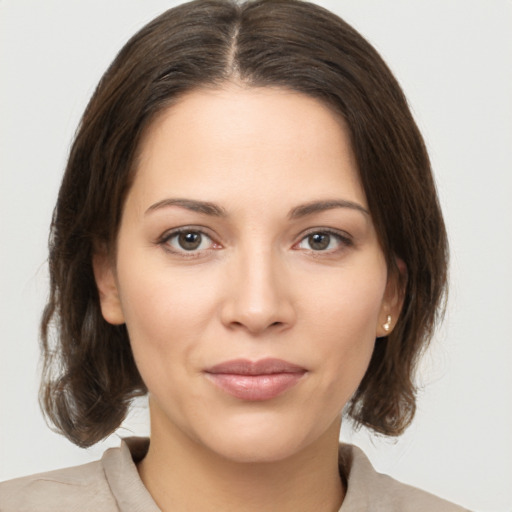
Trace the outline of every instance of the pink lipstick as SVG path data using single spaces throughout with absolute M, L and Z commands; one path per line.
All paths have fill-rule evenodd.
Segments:
M 269 400 L 280 395 L 297 384 L 306 373 L 306 369 L 279 359 L 268 358 L 253 362 L 248 360 L 240 359 L 224 362 L 207 369 L 205 373 L 209 379 L 219 388 L 229 394 L 241 400 L 254 401 L 260 401 Z

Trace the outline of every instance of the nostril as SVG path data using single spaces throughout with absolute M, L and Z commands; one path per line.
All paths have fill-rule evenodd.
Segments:
M 229 324 L 232 329 L 247 328 L 252 332 L 264 330 L 270 328 L 279 328 L 285 325 L 285 323 L 280 321 L 273 322 L 264 326 L 261 325 L 257 326 L 250 323 L 246 324 L 240 321 L 233 321 Z

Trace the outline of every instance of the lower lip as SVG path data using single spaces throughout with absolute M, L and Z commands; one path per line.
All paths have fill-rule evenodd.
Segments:
M 263 401 L 272 399 L 280 395 L 297 384 L 306 372 L 293 372 L 291 373 L 282 373 L 255 375 L 248 375 L 217 373 L 208 373 L 207 376 L 215 385 L 227 393 L 241 400 L 254 401 Z

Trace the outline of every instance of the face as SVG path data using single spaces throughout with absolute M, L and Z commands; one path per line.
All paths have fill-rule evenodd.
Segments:
M 356 389 L 367 368 L 377 336 L 385 335 L 382 327 L 388 314 L 395 315 L 398 302 L 366 203 L 345 126 L 324 104 L 307 96 L 282 89 L 230 87 L 193 91 L 160 115 L 143 140 L 135 181 L 127 197 L 120 227 L 115 265 L 107 257 L 95 256 L 94 265 L 104 318 L 114 324 L 126 322 L 136 363 L 150 394 L 152 424 L 193 441 L 198 446 L 237 461 L 267 461 L 285 458 L 328 437 L 337 439 L 341 410 Z

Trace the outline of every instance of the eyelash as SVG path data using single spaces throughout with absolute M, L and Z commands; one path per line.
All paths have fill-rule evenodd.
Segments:
M 353 238 L 348 233 L 335 230 L 331 228 L 314 228 L 303 234 L 300 240 L 293 247 L 297 247 L 313 235 L 325 235 L 336 239 L 340 247 L 336 247 L 335 249 L 327 249 L 323 250 L 305 249 L 310 253 L 317 257 L 324 255 L 331 255 L 339 252 L 346 248 L 354 246 Z
M 216 243 L 211 236 L 206 233 L 203 228 L 184 226 L 164 233 L 157 241 L 157 244 L 162 246 L 166 251 L 184 258 L 194 258 L 201 257 L 204 253 L 221 248 L 220 244 Z M 352 238 L 349 234 L 328 228 L 324 229 L 320 228 L 315 228 L 303 234 L 298 242 L 295 243 L 291 248 L 298 250 L 300 245 L 310 237 L 314 235 L 322 235 L 332 237 L 342 246 L 334 249 L 317 250 L 313 249 L 304 249 L 315 256 L 335 254 L 344 248 L 350 247 L 354 245 Z M 189 251 L 183 248 L 179 249 L 170 247 L 170 241 L 182 234 L 197 234 L 210 240 L 210 244 L 218 247 L 210 247 L 206 249 L 198 250 L 193 249 Z
M 158 245 L 162 246 L 165 251 L 186 258 L 196 258 L 202 256 L 206 252 L 219 249 L 221 244 L 218 244 L 213 240 L 211 236 L 206 233 L 203 228 L 196 227 L 184 226 L 167 232 L 162 235 L 157 242 Z M 192 250 L 188 251 L 185 249 L 175 249 L 170 246 L 170 241 L 182 234 L 198 234 L 202 237 L 211 240 L 210 244 L 217 245 L 218 247 L 199 250 Z

